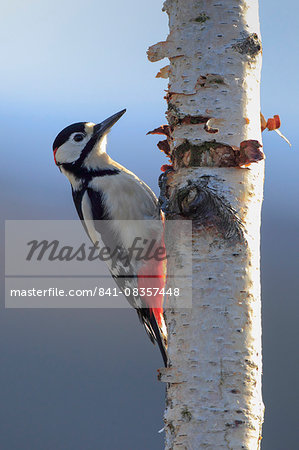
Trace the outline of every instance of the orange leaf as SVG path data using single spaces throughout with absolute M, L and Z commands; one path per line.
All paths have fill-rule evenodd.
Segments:
M 147 135 L 153 134 L 152 135 L 156 134 L 165 135 L 168 137 L 170 136 L 170 129 L 169 125 L 161 125 L 161 126 L 153 130 L 148 132 Z
M 281 123 L 279 115 L 274 115 L 274 117 L 273 118 L 269 118 L 266 122 L 266 120 L 261 112 L 260 114 L 261 120 L 261 129 L 263 132 L 266 128 L 270 131 L 272 131 L 278 129 L 281 125 Z
M 239 162 L 239 167 L 251 165 L 249 164 L 256 162 L 263 160 L 266 157 L 261 149 L 262 145 L 256 140 L 245 140 L 247 141 L 242 141 L 240 145 Z
M 273 118 L 269 118 L 267 121 L 266 127 L 267 127 L 269 131 L 275 130 L 279 128 L 281 124 L 281 123 L 279 115 L 274 115 L 274 117 Z
M 270 131 L 274 131 L 273 130 L 291 146 L 291 145 L 290 141 L 277 129 L 281 127 L 281 123 L 279 115 L 274 115 L 274 117 L 273 118 L 269 118 L 266 122 L 266 120 L 261 112 L 260 114 L 261 122 L 261 131 L 263 132 L 266 128 Z

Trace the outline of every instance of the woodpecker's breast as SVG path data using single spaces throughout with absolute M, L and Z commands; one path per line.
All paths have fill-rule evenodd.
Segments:
M 131 173 L 121 172 L 113 177 L 98 177 L 93 179 L 89 184 L 90 188 L 96 192 L 100 192 L 103 200 L 104 208 L 108 218 L 113 221 L 111 226 L 125 246 L 130 247 L 135 238 L 139 237 L 143 239 L 154 239 L 159 240 L 163 231 L 163 227 L 160 218 L 160 213 L 157 199 L 147 186 Z

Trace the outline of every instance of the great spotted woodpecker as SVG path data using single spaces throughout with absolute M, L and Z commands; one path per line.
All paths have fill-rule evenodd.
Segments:
M 163 292 L 165 284 L 166 270 L 165 258 L 138 258 L 131 252 L 129 261 L 123 258 L 123 254 L 133 243 L 136 237 L 145 243 L 153 243 L 157 247 L 164 248 L 163 231 L 163 217 L 158 205 L 158 200 L 150 188 L 133 173 L 110 158 L 106 153 L 107 135 L 114 124 L 119 120 L 126 110 L 122 110 L 100 123 L 82 122 L 75 123 L 62 130 L 55 139 L 53 145 L 54 160 L 59 169 L 69 180 L 71 184 L 73 198 L 77 212 L 89 237 L 95 245 L 104 246 L 109 249 L 121 249 L 122 258 L 115 257 L 115 252 L 111 250 L 111 257 L 108 262 L 108 266 L 113 278 L 126 297 L 130 304 L 134 307 L 150 338 L 153 343 L 157 342 L 161 352 L 165 365 L 167 365 L 166 349 L 167 345 L 167 333 L 163 313 Z

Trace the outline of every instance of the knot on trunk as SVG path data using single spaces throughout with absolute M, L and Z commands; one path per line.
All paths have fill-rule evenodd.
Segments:
M 239 242 L 245 245 L 246 241 L 244 235 L 242 222 L 237 213 L 213 188 L 209 186 L 210 176 L 203 176 L 195 181 L 187 180 L 187 184 L 176 189 L 170 189 L 168 184 L 172 174 L 176 173 L 171 169 L 162 174 L 159 179 L 161 192 L 160 201 L 163 210 L 169 218 L 179 215 L 185 219 L 191 219 L 197 227 L 212 228 L 216 228 L 217 232 L 227 241 L 234 243 Z
M 234 241 L 244 241 L 244 236 L 242 227 L 242 223 L 238 216 L 236 211 L 232 207 L 226 203 L 224 199 L 217 195 L 214 189 L 210 188 L 208 185 L 208 179 L 211 177 L 202 177 L 203 179 L 195 183 L 190 181 L 188 185 L 177 192 L 177 201 L 181 216 L 192 218 L 197 224 L 206 228 L 212 227 L 216 227 L 218 232 L 227 240 Z

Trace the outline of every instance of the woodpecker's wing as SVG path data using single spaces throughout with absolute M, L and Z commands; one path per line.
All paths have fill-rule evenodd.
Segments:
M 123 246 L 118 234 L 109 224 L 106 220 L 103 223 L 103 218 L 107 219 L 107 214 L 104 207 L 99 205 L 102 200 L 100 193 L 96 192 L 91 189 L 87 189 L 88 200 L 84 198 L 83 216 L 90 217 L 86 209 L 91 208 L 93 220 L 92 224 L 97 234 L 95 238 L 94 229 L 89 233 L 93 235 L 94 243 L 101 239 L 105 247 L 111 249 L 112 251 L 108 266 L 112 276 L 120 289 L 124 292 L 128 288 L 130 294 L 126 293 L 126 297 L 131 306 L 136 309 L 138 316 L 146 331 L 152 343 L 157 342 L 162 355 L 165 366 L 167 366 L 167 357 L 166 350 L 167 344 L 166 329 L 164 321 L 162 305 L 157 308 L 150 308 L 145 301 L 143 297 L 133 295 L 133 289 L 143 287 L 142 283 L 136 273 L 136 269 L 130 262 L 130 257 Z M 155 279 L 151 279 L 151 283 L 156 282 L 159 288 L 164 287 L 164 282 L 159 278 Z M 84 225 L 88 228 L 91 224 L 90 220 Z M 118 247 L 120 251 L 113 254 L 113 250 Z M 162 298 L 159 303 L 163 302 Z
M 167 364 L 166 347 L 166 329 L 163 314 L 163 297 L 156 300 L 157 307 L 152 308 L 139 296 L 133 296 L 133 289 L 143 287 L 142 280 L 138 279 L 137 267 L 130 263 L 130 257 L 126 258 L 127 252 L 123 244 L 132 245 L 132 234 L 138 235 L 140 229 L 131 230 L 126 227 L 122 227 L 121 221 L 115 221 L 115 227 L 109 225 L 107 221 L 113 217 L 158 219 L 160 215 L 157 198 L 148 187 L 136 177 L 125 174 L 125 184 L 125 188 L 119 190 L 118 201 L 110 199 L 107 193 L 111 192 L 107 185 L 112 177 L 105 176 L 91 182 L 91 186 L 82 191 L 73 191 L 73 197 L 78 214 L 88 235 L 93 243 L 99 243 L 110 249 L 118 248 L 119 252 L 114 252 L 108 263 L 109 269 L 116 283 L 122 291 L 129 287 L 130 295 L 126 295 L 127 300 L 137 311 L 138 315 L 146 330 L 152 342 L 157 342 L 163 357 L 165 365 Z M 150 223 L 151 230 L 146 230 L 147 222 L 143 222 L 142 232 L 158 234 L 161 232 L 161 221 L 157 219 L 157 226 L 153 228 L 153 222 Z M 151 281 L 160 288 L 165 286 L 159 278 Z M 132 187 L 127 184 L 134 185 L 134 191 L 138 194 L 132 203 Z M 113 178 L 113 187 L 117 186 L 117 174 Z M 131 205 L 131 212 L 126 208 L 122 210 L 123 205 Z M 113 206 L 118 206 L 117 210 L 111 211 Z M 118 215 L 114 214 L 118 211 Z
M 137 278 L 135 281 L 135 272 L 130 260 L 127 250 L 123 246 L 120 237 L 110 225 L 102 195 L 100 191 L 95 191 L 92 189 L 88 188 L 80 192 L 73 191 L 73 197 L 75 205 L 83 226 L 86 232 L 94 245 L 98 245 L 110 250 L 110 257 L 106 262 L 113 277 L 122 291 L 127 287 L 130 287 L 130 291 L 138 287 Z M 130 296 L 128 299 L 131 305 L 135 308 L 141 308 L 147 306 L 141 301 L 139 297 Z M 130 285 L 127 284 L 130 279 Z

